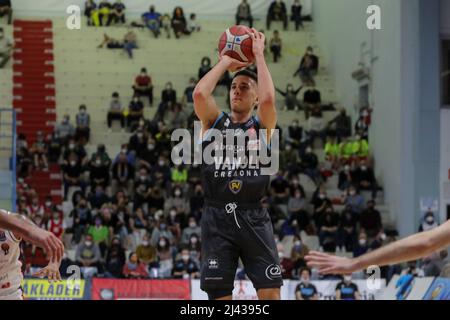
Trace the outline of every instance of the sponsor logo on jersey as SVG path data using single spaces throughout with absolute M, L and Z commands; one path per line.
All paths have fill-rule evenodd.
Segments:
M 229 182 L 229 189 L 235 194 L 239 193 L 242 188 L 242 184 L 243 184 L 241 180 L 233 180 Z
M 274 280 L 278 278 L 281 278 L 281 269 L 279 265 L 275 264 L 272 264 L 268 266 L 265 271 L 266 277 L 270 280 Z
M 211 269 L 218 269 L 219 267 L 219 260 L 216 258 L 210 258 L 212 259 L 208 259 L 208 268 Z

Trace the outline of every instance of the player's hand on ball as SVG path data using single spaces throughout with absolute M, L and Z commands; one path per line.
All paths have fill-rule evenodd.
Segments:
M 57 281 L 61 281 L 61 276 L 59 270 L 59 263 L 49 263 L 48 265 L 32 275 L 35 277 L 43 278 L 47 278 L 50 282 Z
M 231 72 L 235 72 L 250 66 L 250 63 L 246 62 L 242 62 L 227 55 L 223 55 L 219 57 L 220 61 L 227 64 L 227 70 L 229 70 Z
M 333 255 L 326 254 L 321 252 L 312 251 L 304 258 L 307 262 L 308 267 L 318 269 L 320 274 L 348 274 L 357 271 L 354 265 L 354 261 L 351 259 L 343 257 L 340 257 Z
M 252 28 L 252 33 L 249 33 L 252 39 L 252 46 L 253 54 L 255 57 L 264 55 L 265 43 L 265 36 L 263 33 L 259 32 L 254 28 Z

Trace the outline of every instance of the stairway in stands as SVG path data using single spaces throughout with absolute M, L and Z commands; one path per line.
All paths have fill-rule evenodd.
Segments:
M 53 132 L 56 119 L 55 88 L 52 21 L 36 21 L 14 20 L 14 41 L 16 45 L 14 54 L 13 75 L 13 106 L 17 113 L 17 133 L 26 135 L 29 147 L 33 144 L 36 138 L 36 132 L 41 131 L 46 135 Z M 27 180 L 28 184 L 36 189 L 42 202 L 46 195 L 51 195 L 55 204 L 60 204 L 62 200 L 61 195 L 61 173 L 58 165 L 52 164 L 47 172 L 35 170 Z

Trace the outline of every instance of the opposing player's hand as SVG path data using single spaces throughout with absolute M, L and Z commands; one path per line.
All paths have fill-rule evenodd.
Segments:
M 318 269 L 320 274 L 349 274 L 357 271 L 357 268 L 355 267 L 354 260 L 344 257 L 340 257 L 333 255 L 326 254 L 321 252 L 312 251 L 304 258 L 307 262 L 308 267 Z
M 61 261 L 64 251 L 64 246 L 61 240 L 59 239 L 52 233 L 37 227 L 38 226 L 33 226 L 26 235 L 22 235 L 24 239 L 44 249 L 50 262 L 57 263 Z
M 61 281 L 61 276 L 59 270 L 60 263 L 54 263 L 50 262 L 48 265 L 32 275 L 35 277 L 43 278 L 47 278 L 50 282 L 58 281 Z
M 231 72 L 235 72 L 250 66 L 250 63 L 246 62 L 242 62 L 227 55 L 221 55 L 223 56 L 219 56 L 219 60 L 227 65 L 227 70 Z
M 251 28 L 252 32 L 248 34 L 251 36 L 252 40 L 252 47 L 253 53 L 255 57 L 262 56 L 264 56 L 265 42 L 265 36 L 263 33 L 259 32 L 254 28 Z

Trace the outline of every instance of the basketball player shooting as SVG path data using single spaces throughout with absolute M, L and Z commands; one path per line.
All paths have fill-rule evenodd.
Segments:
M 261 174 L 260 170 L 248 167 L 243 170 L 246 174 L 234 176 L 236 170 L 219 161 L 210 165 L 203 163 L 201 167 L 203 184 L 205 192 L 205 203 L 201 220 L 202 240 L 201 289 L 207 293 L 210 300 L 231 300 L 237 266 L 240 257 L 244 265 L 245 271 L 256 289 L 259 299 L 280 299 L 280 288 L 282 284 L 281 270 L 271 222 L 268 211 L 262 208 L 260 202 L 268 187 L 270 176 Z M 213 128 L 222 132 L 220 145 L 229 151 L 229 145 L 223 134 L 226 129 L 257 132 L 261 129 L 266 129 L 267 135 L 258 139 L 269 142 L 277 121 L 274 85 L 264 58 L 264 48 L 265 36 L 254 29 L 248 29 L 247 35 L 253 40 L 251 47 L 258 74 L 242 69 L 250 65 L 250 62 L 243 62 L 224 54 L 219 55 L 220 60 L 209 73 L 200 80 L 194 91 L 194 108 L 202 126 L 202 150 L 212 142 L 206 140 L 209 132 Z M 233 78 L 230 90 L 230 113 L 221 112 L 214 99 L 213 92 L 219 80 L 227 70 L 234 72 L 238 71 Z M 257 105 L 257 115 L 252 114 Z
M 444 249 L 450 245 L 450 220 L 443 224 L 429 231 L 418 233 L 397 241 L 373 251 L 353 259 L 331 255 L 319 252 L 312 251 L 305 258 L 309 267 L 317 268 L 321 274 L 350 274 L 357 271 L 365 269 L 372 265 L 381 266 L 395 264 L 419 259 L 428 256 L 437 251 Z
M 36 226 L 24 216 L 0 209 L 0 300 L 22 300 L 22 295 L 21 284 L 22 278 L 20 256 L 20 241 L 23 239 L 45 250 L 50 263 L 45 267 L 33 275 L 37 277 L 46 277 L 51 281 L 57 281 L 61 280 L 59 270 L 60 264 L 64 251 L 64 247 L 61 241 L 53 234 Z

